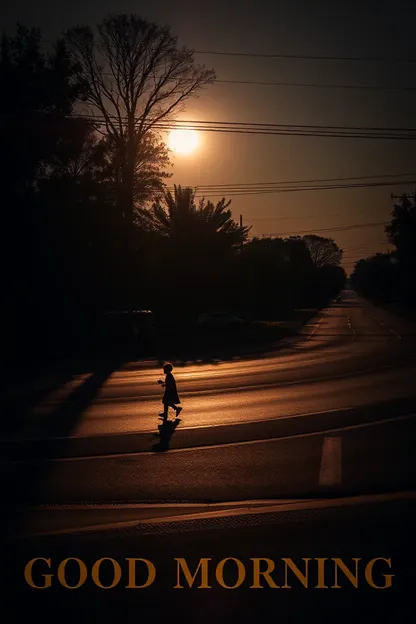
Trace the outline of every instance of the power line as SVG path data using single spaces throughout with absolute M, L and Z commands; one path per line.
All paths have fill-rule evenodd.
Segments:
M 274 217 L 250 217 L 252 221 L 256 222 L 261 221 L 273 221 L 294 220 L 315 219 L 319 219 L 331 217 L 347 216 L 352 214 L 356 215 L 358 213 L 331 213 L 329 214 L 310 215 L 302 216 L 298 215 L 296 216 Z M 362 212 L 358 214 L 363 214 Z
M 298 184 L 309 184 L 321 182 L 332 182 L 358 180 L 367 180 L 377 178 L 396 178 L 402 176 L 416 176 L 416 172 L 402 173 L 392 174 L 378 174 L 362 176 L 352 176 L 332 178 L 319 178 L 303 180 L 276 181 L 270 182 L 235 183 L 198 185 L 198 190 L 219 190 L 223 188 L 227 189 L 232 188 L 257 187 L 275 186 L 279 185 Z
M 232 191 L 225 191 L 221 194 L 215 193 L 209 193 L 210 197 L 224 197 L 224 195 L 231 196 L 247 196 L 252 195 L 275 194 L 300 192 L 320 191 L 359 188 L 367 188 L 389 186 L 403 186 L 407 184 L 416 184 L 416 179 L 412 180 L 388 181 L 382 182 L 366 183 L 331 185 L 322 186 L 294 187 L 270 189 L 258 190 Z M 204 195 L 196 194 L 195 197 L 201 197 Z
M 311 215 L 302 216 L 302 215 L 291 216 L 279 217 L 250 217 L 252 221 L 256 222 L 259 221 L 273 221 L 292 220 L 315 219 L 320 219 L 334 217 L 352 216 L 356 216 L 368 214 L 364 212 L 344 212 L 342 213 L 327 213 Z
M 209 50 L 194 50 L 193 54 L 204 55 L 233 56 L 240 57 L 266 58 L 285 59 L 320 61 L 341 61 L 364 62 L 398 63 L 416 63 L 416 58 L 400 57 L 380 57 L 358 56 L 334 56 L 312 55 L 276 54 L 244 52 L 232 52 Z
M 383 128 L 336 126 L 321 126 L 285 124 L 271 124 L 240 122 L 219 122 L 181 121 L 174 123 L 169 123 L 158 122 L 154 127 L 160 130 L 189 129 L 210 132 L 265 135 L 272 136 L 305 136 L 339 138 L 378 139 L 416 140 L 416 128 Z
M 216 79 L 213 83 L 221 83 L 247 85 L 269 86 L 303 88 L 314 88 L 337 89 L 362 90 L 389 91 L 399 91 L 412 92 L 416 91 L 416 87 L 400 86 L 363 85 L 339 84 L 306 83 L 279 82 L 271 81 L 238 80 L 230 80 Z
M 195 127 L 194 129 L 207 132 L 218 132 L 226 134 L 239 134 L 252 135 L 275 136 L 294 136 L 305 137 L 338 138 L 361 139 L 401 140 L 406 141 L 414 141 L 416 136 L 395 134 L 353 133 L 340 133 L 316 131 L 316 132 L 284 131 L 280 131 L 249 129 L 234 129 L 199 127 Z M 157 126 L 158 129 L 165 130 L 175 129 L 177 126 Z
M 240 122 L 226 122 L 192 121 L 188 120 L 177 122 L 155 122 L 150 129 L 164 131 L 179 129 L 191 129 L 200 131 L 230 133 L 235 134 L 249 134 L 273 136 L 288 136 L 333 138 L 397 140 L 414 141 L 416 137 L 416 128 L 383 128 L 336 126 L 313 126 L 285 124 L 271 124 Z M 109 115 L 107 119 L 102 115 L 89 115 L 78 113 L 67 117 L 74 119 L 83 119 L 97 125 L 105 126 L 106 119 L 115 120 L 118 125 L 121 121 L 114 115 Z M 37 122 L 56 121 L 56 115 L 51 114 L 40 116 Z M 128 120 L 121 120 L 122 126 L 126 126 Z
M 300 234 L 313 234 L 317 232 L 331 232 L 346 231 L 363 228 L 385 225 L 389 222 L 376 222 L 374 223 L 355 224 L 348 226 L 333 228 L 327 228 L 308 230 L 304 230 L 296 232 L 292 231 L 272 233 L 267 236 L 299 235 Z
M 270 86 L 284 87 L 317 88 L 336 89 L 388 91 L 399 91 L 412 92 L 416 91 L 416 87 L 388 85 L 387 86 L 377 85 L 363 85 L 341 84 L 317 83 L 296 83 L 290 82 L 268 81 L 245 80 L 223 79 L 215 79 L 214 83 L 226 84 L 245 85 Z M 102 75 L 114 78 L 113 74 L 110 72 L 103 72 Z
M 282 124 L 258 122 L 215 121 L 187 119 L 188 120 L 180 120 L 169 122 L 160 121 L 155 124 L 158 128 L 168 126 L 173 128 L 184 129 L 191 125 L 197 129 L 199 124 L 209 127 L 241 127 L 275 129 L 315 130 L 336 131 L 356 131 L 387 132 L 416 132 L 416 128 L 400 127 L 383 127 L 361 126 L 346 126 L 340 125 L 336 126 L 326 125 L 318 125 Z M 79 113 L 73 115 L 78 117 L 93 120 L 99 118 L 104 119 L 102 113 L 96 116 Z M 118 120 L 117 115 L 108 115 L 109 119 Z M 149 118 L 149 122 L 153 121 Z M 185 124 L 185 126 L 177 124 Z
M 343 130 L 354 131 L 370 131 L 375 132 L 379 131 L 404 132 L 416 132 L 416 128 L 392 127 L 351 126 L 343 126 L 317 125 L 281 124 L 258 122 L 212 121 L 203 120 L 179 120 L 174 123 L 189 124 L 203 124 L 207 126 L 213 125 L 216 126 L 222 126 L 255 127 L 273 129 L 281 129 L 290 128 L 306 130 L 308 129 L 319 130 L 324 130 L 339 131 Z
M 177 122 L 154 122 L 153 130 L 167 131 L 177 129 L 190 129 L 209 132 L 218 132 L 236 134 L 251 134 L 273 136 L 288 136 L 340 138 L 401 140 L 412 141 L 416 139 L 416 128 L 383 128 L 336 126 L 320 126 L 285 124 L 274 124 L 239 122 L 218 122 L 190 120 L 182 120 Z M 101 125 L 104 125 L 105 119 L 102 115 L 95 116 L 78 114 L 78 117 L 97 123 L 101 118 Z M 110 115 L 109 119 L 120 123 L 116 115 Z M 126 125 L 127 121 L 122 119 L 122 125 Z
M 240 52 L 234 51 L 210 50 L 199 50 L 189 49 L 193 54 L 198 55 L 229 56 L 239 57 L 268 58 L 294 60 L 319 61 L 335 61 L 389 63 L 402 63 L 411 64 L 416 62 L 416 58 L 402 57 L 358 56 L 312 55 L 289 54 L 273 53 Z M 56 43 L 56 40 L 44 39 L 43 37 L 39 40 L 43 43 Z M 98 47 L 98 43 L 94 43 L 92 47 Z

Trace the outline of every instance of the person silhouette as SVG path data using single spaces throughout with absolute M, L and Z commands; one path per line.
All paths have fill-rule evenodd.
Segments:
M 177 390 L 175 378 L 172 373 L 173 365 L 167 362 L 162 369 L 165 375 L 165 381 L 159 380 L 158 381 L 165 389 L 165 391 L 162 400 L 164 407 L 164 411 L 158 415 L 167 420 L 169 407 L 175 410 L 177 418 L 183 408 L 177 405 L 177 404 L 181 403 Z

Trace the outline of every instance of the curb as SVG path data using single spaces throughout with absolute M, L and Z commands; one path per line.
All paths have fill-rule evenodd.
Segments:
M 341 498 L 274 500 L 258 501 L 249 501 L 231 504 L 224 504 L 225 509 L 209 510 L 209 507 L 218 506 L 214 504 L 206 505 L 205 511 L 199 511 L 184 513 L 153 516 L 141 519 L 136 518 L 131 520 L 108 522 L 104 524 L 94 524 L 82 527 L 69 527 L 57 530 L 24 532 L 20 535 L 20 539 L 27 539 L 39 537 L 102 532 L 119 529 L 148 527 L 157 525 L 161 527 L 173 524 L 187 524 L 197 521 L 205 521 L 230 518 L 255 516 L 273 514 L 284 514 L 288 512 L 308 512 L 312 510 L 345 507 L 401 501 L 416 501 L 416 489 L 407 491 L 377 494 L 348 496 Z M 184 506 L 180 504 L 175 506 L 171 504 L 165 508 L 171 512 L 172 508 L 180 508 Z M 200 507 L 205 505 L 194 505 Z

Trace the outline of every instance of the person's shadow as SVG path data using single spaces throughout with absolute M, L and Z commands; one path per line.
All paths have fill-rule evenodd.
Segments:
M 162 423 L 158 427 L 159 433 L 154 434 L 154 436 L 159 438 L 159 441 L 152 446 L 152 450 L 155 452 L 163 452 L 168 450 L 169 448 L 170 441 L 176 428 L 180 423 L 181 419 L 177 418 L 173 421 L 163 418 Z

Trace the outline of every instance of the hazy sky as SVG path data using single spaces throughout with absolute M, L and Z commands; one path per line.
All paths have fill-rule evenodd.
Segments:
M 198 51 L 216 51 L 315 56 L 393 57 L 415 57 L 413 31 L 416 14 L 416 4 L 410 0 L 382 1 L 342 0 L 213 0 L 203 3 L 187 0 L 154 0 L 147 2 L 128 0 L 74 1 L 70 2 L 16 0 L 4 3 L 0 11 L 0 28 L 11 31 L 17 21 L 41 27 L 45 39 L 53 39 L 64 29 L 79 23 L 95 24 L 109 13 L 133 12 L 171 27 L 182 43 Z M 175 156 L 172 183 L 195 186 L 213 184 L 271 182 L 412 173 L 416 171 L 416 143 L 400 141 L 203 133 L 200 150 L 192 156 Z M 416 128 L 416 91 L 245 85 L 218 83 L 201 92 L 199 99 L 188 102 L 183 119 L 285 124 Z M 231 206 L 235 219 L 242 213 L 244 222 L 253 224 L 252 234 L 273 234 L 340 227 L 388 220 L 392 205 L 390 194 L 414 190 L 415 184 L 377 188 L 319 191 L 234 197 Z M 414 79 L 416 63 L 388 63 L 303 60 L 210 55 L 197 53 L 196 61 L 216 70 L 218 79 L 416 88 Z M 386 249 L 383 226 L 321 233 L 333 237 L 345 251 L 345 268 L 350 271 L 356 258 Z

